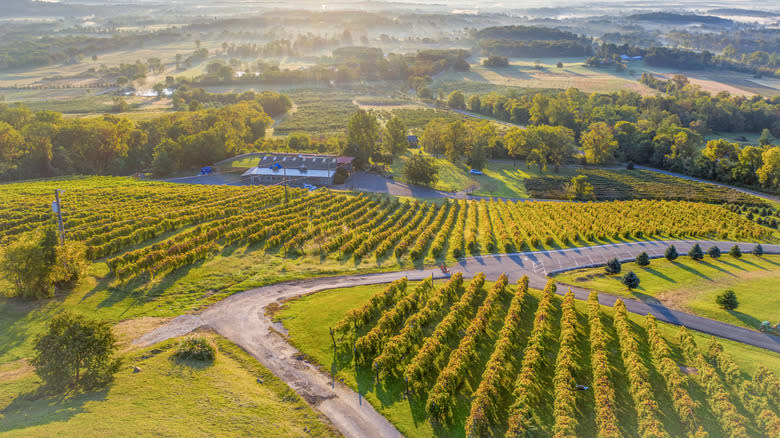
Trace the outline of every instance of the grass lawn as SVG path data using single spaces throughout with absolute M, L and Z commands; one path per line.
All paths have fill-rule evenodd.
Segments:
M 464 436 L 463 423 L 468 413 L 471 397 L 461 394 L 455 409 L 454 426 L 447 428 L 432 425 L 426 418 L 424 401 L 404 397 L 404 383 L 399 379 L 382 380 L 378 386 L 373 371 L 346 362 L 342 356 L 335 357 L 329 331 L 348 311 L 365 303 L 372 294 L 387 286 L 381 285 L 328 290 L 287 302 L 275 316 L 283 322 L 292 343 L 324 369 L 357 391 L 408 437 L 452 436 Z M 635 434 L 636 418 L 628 392 L 628 385 L 617 345 L 612 324 L 612 309 L 604 306 L 605 327 L 609 337 L 608 348 L 613 352 L 610 356 L 618 405 L 618 417 L 621 429 L 629 435 Z M 776 373 L 780 373 L 780 355 L 757 348 L 725 340 L 719 340 L 745 373 L 752 373 L 760 362 Z M 551 343 L 547 348 L 548 366 L 544 367 L 541 388 L 549 388 L 541 399 L 549 401 L 537 410 L 542 427 L 542 436 L 551 435 L 552 414 L 552 379 L 557 348 L 558 324 L 556 316 Z M 585 382 L 590 381 L 590 372 L 587 333 L 582 327 L 586 322 L 586 306 L 584 302 L 576 302 L 580 322 L 577 376 Z M 674 420 L 674 413 L 669 410 L 671 402 L 658 373 L 653 370 L 650 377 L 660 405 L 664 411 L 666 427 L 672 436 L 684 436 L 681 425 Z M 577 436 L 593 436 L 595 430 L 592 393 L 578 393 L 579 428 Z M 539 291 L 533 291 L 522 311 L 522 343 L 526 339 L 531 327 L 536 304 L 540 296 Z M 660 323 L 659 328 L 673 347 L 675 357 L 681 358 L 676 338 L 678 327 Z M 637 324 L 643 357 L 648 358 L 643 318 L 632 314 L 630 319 Z M 707 429 L 716 422 L 708 409 L 704 408 L 696 413 Z M 479 381 L 483 369 L 469 370 L 468 388 Z M 691 381 L 691 395 L 703 402 L 706 397 L 701 388 Z M 693 331 L 698 346 L 704 351 L 710 337 Z M 491 333 L 484 349 L 491 350 L 496 337 Z M 442 286 L 444 282 L 437 282 L 436 286 Z M 492 284 L 486 283 L 485 288 L 489 288 Z
M 139 282 L 120 285 L 115 282 L 104 262 L 98 261 L 91 266 L 88 274 L 72 292 L 58 295 L 54 298 L 36 301 L 0 298 L 0 331 L 3 335 L 0 345 L 0 364 L 32 356 L 32 338 L 43 330 L 46 321 L 54 314 L 65 309 L 88 316 L 117 322 L 144 317 L 171 317 L 202 308 L 235 293 L 261 286 L 296 279 L 355 273 L 362 273 L 400 269 L 396 257 L 388 257 L 377 262 L 372 256 L 357 264 L 351 258 L 347 261 L 309 256 L 290 258 L 266 252 L 253 246 L 229 247 L 215 257 L 178 270 L 166 276 L 148 283 Z M 0 292 L 11 287 L 0 278 Z
M 536 166 L 528 166 L 525 162 L 508 160 L 490 160 L 482 171 L 485 175 L 470 175 L 468 166 L 462 163 L 455 164 L 442 157 L 434 160 L 439 170 L 439 179 L 435 185 L 436 189 L 447 191 L 468 191 L 476 195 L 506 198 L 568 199 L 563 186 L 576 175 L 585 174 L 592 185 L 597 200 L 652 199 L 674 199 L 698 201 L 706 201 L 721 200 L 730 202 L 761 203 L 759 199 L 728 188 L 688 180 L 645 170 L 628 170 L 621 168 L 572 165 L 561 166 L 556 173 L 551 167 L 546 170 L 541 170 Z M 403 167 L 408 154 L 394 161 L 390 169 L 396 180 L 404 181 Z
M 390 169 L 396 181 L 406 182 L 403 171 L 405 163 L 411 153 L 422 153 L 427 156 L 433 158 L 435 164 L 438 168 L 438 179 L 434 187 L 435 189 L 452 192 L 469 189 L 471 187 L 476 187 L 478 184 L 474 176 L 468 173 L 469 169 L 463 164 L 455 164 L 448 160 L 442 156 L 435 158 L 431 155 L 421 150 L 415 150 L 407 153 L 399 158 L 395 159 Z
M 606 275 L 603 268 L 584 269 L 561 273 L 555 277 L 560 282 L 627 297 L 656 299 L 668 306 L 732 324 L 755 329 L 765 320 L 780 322 L 780 296 L 777 292 L 777 286 L 780 282 L 780 256 L 768 255 L 760 257 L 745 254 L 740 260 L 724 254 L 719 260 L 705 256 L 704 261 L 696 262 L 684 255 L 671 263 L 665 259 L 654 259 L 648 267 L 641 268 L 634 263 L 623 264 L 623 272 L 633 271 L 640 277 L 640 286 L 631 293 L 613 276 Z M 715 297 L 727 289 L 735 290 L 739 301 L 739 307 L 733 311 L 722 310 L 715 302 Z
M 220 354 L 214 362 L 180 361 L 171 356 L 178 340 L 172 340 L 144 350 L 123 353 L 124 363 L 113 384 L 106 391 L 62 397 L 40 395 L 37 391 L 40 384 L 31 367 L 23 362 L 0 367 L 0 433 L 4 436 L 79 436 L 90 435 L 113 436 L 137 435 L 154 436 L 339 436 L 299 396 L 244 351 L 220 337 L 216 337 Z M 138 366 L 142 372 L 133 373 L 133 366 Z

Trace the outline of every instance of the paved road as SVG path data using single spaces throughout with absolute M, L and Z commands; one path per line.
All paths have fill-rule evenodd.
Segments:
M 170 338 L 183 335 L 201 326 L 207 326 L 246 350 L 326 416 L 346 437 L 397 437 L 401 434 L 357 393 L 300 358 L 300 353 L 279 334 L 283 327 L 276 326 L 265 313 L 266 305 L 326 289 L 372 284 L 387 283 L 404 276 L 414 281 L 429 277 L 442 278 L 442 273 L 437 270 L 420 270 L 314 279 L 276 284 L 239 293 L 213 305 L 198 315 L 184 315 L 136 340 L 136 344 L 149 346 Z M 727 251 L 734 242 L 692 241 L 678 240 L 616 244 L 574 249 L 470 257 L 451 267 L 452 271 L 462 271 L 467 278 L 484 271 L 488 279 L 495 280 L 502 273 L 506 273 L 513 282 L 527 274 L 533 288 L 542 288 L 547 280 L 547 275 L 560 271 L 603 264 L 607 259 L 616 257 L 623 261 L 633 260 L 639 252 L 645 251 L 652 257 L 661 256 L 669 244 L 674 244 L 680 253 L 686 253 L 695 242 L 700 243 L 705 250 L 714 244 Z M 666 308 L 660 303 L 623 299 L 629 311 L 640 314 L 652 313 L 661 321 L 683 325 L 696 330 L 771 350 L 780 353 L 780 338 Z M 602 293 L 599 298 L 602 304 L 613 305 L 617 297 Z M 578 299 L 586 299 L 589 291 L 579 288 L 571 288 Z M 780 254 L 780 245 L 764 245 L 765 252 Z M 744 253 L 752 250 L 755 244 L 739 244 Z M 559 287 L 559 294 L 565 293 L 566 287 Z
M 401 182 L 375 174 L 358 171 L 352 174 L 345 183 L 334 187 L 335 189 L 363 191 L 368 192 L 390 194 L 396 196 L 402 196 L 422 198 L 456 198 L 460 196 L 456 193 L 437 190 L 427 187 L 418 186 Z M 464 197 L 461 193 L 460 197 Z

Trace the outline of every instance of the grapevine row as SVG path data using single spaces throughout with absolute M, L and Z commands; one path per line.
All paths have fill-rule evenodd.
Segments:
M 473 317 L 476 303 L 483 299 L 485 276 L 481 273 L 472 279 L 466 291 L 459 301 L 453 305 L 449 312 L 437 326 L 432 335 L 427 338 L 420 349 L 407 367 L 404 376 L 408 381 L 412 390 L 417 394 L 421 394 L 433 385 L 443 361 L 450 349 L 448 343 L 457 333 L 460 328 Z
M 429 278 L 419 284 L 412 293 L 407 295 L 381 316 L 376 325 L 365 335 L 361 337 L 356 341 L 354 349 L 356 363 L 366 366 L 370 365 L 376 356 L 382 349 L 392 333 L 396 331 L 408 316 L 417 310 L 419 305 L 426 302 L 432 287 L 432 280 Z
M 447 284 L 434 293 L 421 310 L 409 317 L 401 331 L 386 343 L 382 352 L 373 362 L 372 367 L 384 377 L 393 374 L 402 363 L 407 356 L 413 354 L 417 346 L 422 342 L 425 328 L 429 326 L 434 321 L 442 317 L 450 304 L 461 297 L 464 292 L 462 274 L 458 272 L 452 275 Z
M 473 367 L 478 359 L 478 345 L 486 339 L 489 324 L 499 310 L 505 297 L 508 280 L 505 274 L 502 274 L 493 286 L 472 320 L 458 346 L 449 357 L 447 364 L 441 371 L 428 397 L 426 405 L 426 411 L 436 422 L 445 423 L 452 419 L 452 411 L 458 391 L 464 381 L 469 369 Z
M 534 388 L 545 365 L 545 348 L 551 344 L 549 337 L 552 329 L 551 320 L 554 309 L 554 304 L 553 300 L 556 289 L 555 281 L 549 279 L 534 316 L 534 321 L 527 345 L 523 352 L 523 360 L 515 384 L 515 388 L 513 393 L 514 401 L 509 410 L 509 426 L 506 436 L 511 437 L 525 437 L 534 426 L 532 419 Z
M 640 437 L 646 438 L 669 437 L 661 420 L 662 415 L 649 382 L 650 373 L 639 353 L 639 345 L 631 328 L 626 307 L 622 300 L 618 299 L 614 306 L 615 312 L 614 323 L 629 384 L 629 390 L 634 402 L 636 411 Z
M 514 357 L 520 349 L 520 332 L 521 314 L 523 303 L 528 292 L 528 277 L 524 276 L 518 283 L 518 289 L 512 300 L 493 352 L 487 363 L 480 382 L 471 405 L 470 412 L 465 424 L 466 436 L 471 437 L 486 436 L 490 430 L 499 424 L 499 408 L 508 396 L 512 381 Z
M 601 320 L 601 310 L 597 293 L 593 292 L 589 295 L 588 302 L 591 349 L 591 365 L 593 377 L 593 390 L 595 398 L 597 431 L 599 438 L 617 437 L 621 436 L 617 426 L 617 417 L 615 411 L 615 392 L 610 377 L 609 364 L 606 343 L 606 339 Z

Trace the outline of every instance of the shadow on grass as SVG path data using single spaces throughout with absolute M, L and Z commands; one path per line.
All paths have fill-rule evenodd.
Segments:
M 18 395 L 0 413 L 4 417 L 0 425 L 0 432 L 6 432 L 18 429 L 22 429 L 54 423 L 63 423 L 81 413 L 85 412 L 84 405 L 88 402 L 106 400 L 108 389 L 96 392 L 82 393 L 71 395 L 50 395 L 43 385 L 34 390 Z
M 724 258 L 722 257 L 718 259 L 717 260 L 717 261 L 730 267 L 743 271 L 748 271 L 744 267 L 728 261 Z
M 733 277 L 737 277 L 737 275 L 723 268 L 712 263 L 708 262 L 702 259 L 699 263 L 706 266 L 724 273 Z
M 706 275 L 695 269 L 691 267 L 676 261 L 673 261 L 672 264 L 681 269 L 691 273 L 704 279 L 710 281 L 712 281 L 712 279 Z
M 650 267 L 643 267 L 642 270 L 660 278 L 668 282 L 673 283 L 677 283 L 676 280 L 675 280 L 660 272 Z
M 743 322 L 746 326 L 756 330 L 758 330 L 760 326 L 762 321 L 761 321 L 754 317 L 738 311 L 734 310 L 728 310 L 727 312 L 732 316 L 738 319 Z
M 741 260 L 744 263 L 750 265 L 756 268 L 761 270 L 768 271 L 768 269 L 755 263 L 754 263 L 743 258 L 739 260 Z

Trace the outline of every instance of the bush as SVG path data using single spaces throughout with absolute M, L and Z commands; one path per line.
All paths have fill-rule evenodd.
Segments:
M 764 254 L 762 246 L 759 244 L 755 246 L 752 252 L 754 254 L 752 255 L 761 256 Z
M 421 153 L 413 153 L 405 163 L 403 172 L 408 181 L 413 184 L 426 185 L 434 185 L 438 178 L 438 169 L 433 160 L 426 157 Z
M 702 250 L 699 244 L 697 243 L 689 250 L 688 255 L 688 256 L 694 260 L 699 261 L 703 259 L 704 255 Z
M 716 298 L 716 303 L 722 308 L 728 310 L 735 310 L 738 306 L 738 301 L 735 292 L 732 290 L 727 290 L 720 294 Z
M 206 361 L 212 361 L 216 359 L 217 348 L 208 338 L 201 336 L 190 336 L 183 340 L 179 345 L 174 355 L 180 359 Z
M 742 253 L 738 245 L 735 244 L 729 251 L 729 255 L 735 258 L 740 258 L 742 255 Z
M 640 282 L 639 278 L 633 271 L 629 271 L 626 275 L 622 277 L 621 282 L 630 290 L 634 289 L 639 286 Z
M 620 261 L 616 258 L 614 258 L 609 260 L 606 264 L 605 269 L 607 273 L 608 274 L 612 275 L 617 274 L 621 272 L 621 265 Z
M 22 235 L 17 241 L 7 245 L 0 255 L 0 274 L 14 286 L 15 291 L 14 296 L 19 296 L 28 299 L 34 299 L 47 298 L 53 296 L 54 291 L 52 287 L 54 270 L 57 263 L 57 251 L 58 241 L 56 232 L 52 226 L 44 229 L 35 231 Z
M 709 248 L 707 252 L 709 256 L 715 259 L 719 258 L 721 256 L 721 252 L 719 248 L 717 246 L 713 246 Z
M 664 255 L 667 260 L 672 261 L 673 261 L 679 257 L 678 253 L 675 246 L 674 245 L 670 245 L 666 250 Z
M 647 253 L 645 252 L 641 252 L 637 257 L 635 261 L 635 263 L 639 266 L 643 266 L 641 267 L 648 266 L 650 263 L 650 259 Z
M 71 390 L 97 390 L 105 387 L 113 381 L 114 375 L 119 369 L 121 361 L 113 358 L 116 347 L 116 339 L 108 322 L 87 319 L 83 316 L 64 312 L 52 317 L 47 332 L 39 336 L 35 342 L 36 355 L 31 363 L 47 388 L 53 392 L 59 393 Z

